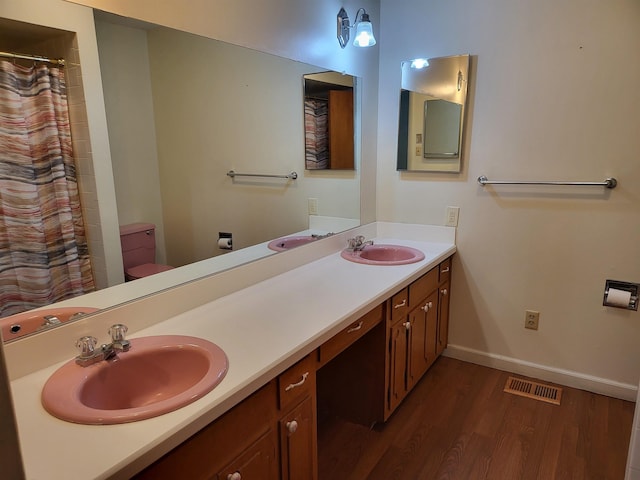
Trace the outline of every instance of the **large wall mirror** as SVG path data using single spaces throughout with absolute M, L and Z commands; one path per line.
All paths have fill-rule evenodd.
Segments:
M 350 153 L 352 174 L 326 173 L 317 176 L 305 168 L 304 77 L 309 74 L 333 75 L 321 67 L 307 64 L 175 30 L 96 11 L 95 20 L 118 211 L 118 224 L 148 222 L 156 225 L 157 262 L 205 276 L 276 252 L 267 248 L 269 240 L 303 232 L 322 234 L 341 231 L 360 224 L 360 179 L 355 172 L 359 159 L 354 156 L 354 125 L 353 95 L 357 95 L 355 77 L 339 74 L 341 81 L 351 84 L 351 112 Z M 299 172 L 296 180 L 265 177 L 229 177 L 229 170 L 254 174 L 285 174 Z M 14 21 L 14 36 L 30 48 L 35 26 L 23 29 Z M 194 279 L 193 275 L 176 273 L 176 283 L 154 281 L 151 293 Z M 233 233 L 233 252 L 218 247 L 219 232 Z M 43 27 L 38 42 L 46 41 L 47 33 Z M 127 285 L 114 286 L 122 293 Z M 12 51 L 18 51 L 20 46 L 13 42 Z
M 434 58 L 418 61 L 407 61 L 402 63 L 402 82 L 400 99 L 397 170 L 444 172 L 459 172 L 461 168 L 462 146 L 469 75 L 469 54 L 455 56 Z

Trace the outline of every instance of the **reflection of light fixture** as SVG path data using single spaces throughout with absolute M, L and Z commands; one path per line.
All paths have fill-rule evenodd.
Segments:
M 420 69 L 428 67 L 429 65 L 428 59 L 422 58 L 418 58 L 413 60 L 412 59 L 410 66 L 415 69 Z
M 457 90 L 460 91 L 461 91 L 463 84 L 463 82 L 465 82 L 464 76 L 461 70 L 458 72 L 457 83 Z
M 353 45 L 360 47 L 367 47 L 375 45 L 376 41 L 374 36 L 370 19 L 364 8 L 360 8 L 356 13 L 354 26 L 351 26 L 349 18 L 344 8 L 341 8 L 337 16 L 337 37 L 341 48 L 345 48 L 349 40 L 350 36 L 349 30 L 355 27 L 356 31 Z M 360 14 L 360 21 L 357 20 Z

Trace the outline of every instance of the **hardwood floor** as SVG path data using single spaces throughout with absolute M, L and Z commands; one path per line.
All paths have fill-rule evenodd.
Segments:
M 488 479 L 505 480 L 538 479 L 600 479 L 623 480 L 635 404 L 563 386 L 562 404 L 558 406 L 502 392 L 509 373 L 447 358 L 441 356 L 386 424 L 369 428 L 336 418 L 321 418 L 318 428 L 320 480 L 424 480 L 440 479 L 457 480 Z

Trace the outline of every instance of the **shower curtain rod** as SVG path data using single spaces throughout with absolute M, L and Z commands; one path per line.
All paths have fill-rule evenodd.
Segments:
M 0 57 L 25 60 L 44 62 L 49 63 L 60 66 L 65 66 L 65 61 L 63 58 L 55 59 L 51 59 L 47 57 L 26 54 L 22 54 L 6 52 L 0 52 Z

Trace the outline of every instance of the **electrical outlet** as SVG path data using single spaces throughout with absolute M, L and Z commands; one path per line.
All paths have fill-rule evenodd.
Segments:
M 538 330 L 540 312 L 531 310 L 526 310 L 525 317 L 525 328 L 527 329 Z
M 318 199 L 316 198 L 308 198 L 308 214 L 311 215 L 318 215 Z
M 458 225 L 460 207 L 448 206 L 446 210 L 446 220 L 445 225 L 448 226 L 453 227 L 457 227 Z

